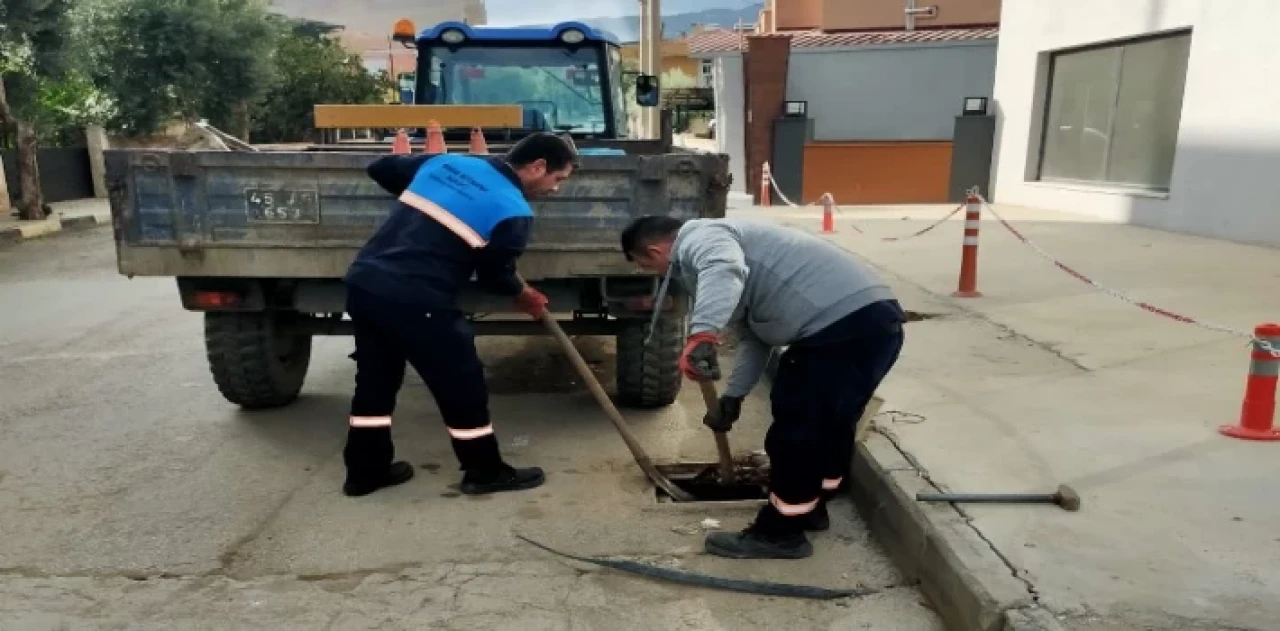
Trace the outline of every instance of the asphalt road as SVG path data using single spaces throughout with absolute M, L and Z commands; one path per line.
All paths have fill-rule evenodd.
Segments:
M 201 318 L 180 308 L 172 279 L 127 279 L 116 274 L 110 229 L 100 228 L 0 249 L 0 629 L 121 628 L 220 628 L 711 629 L 727 628 L 938 629 L 941 623 L 873 543 L 846 505 L 837 507 L 833 531 L 814 537 L 819 556 L 800 562 L 730 562 L 701 554 L 702 521 L 711 517 L 736 530 L 751 518 L 750 509 L 659 505 L 619 440 L 548 340 L 485 340 L 481 346 L 496 390 L 492 405 L 504 451 L 514 464 L 537 463 L 548 470 L 549 484 L 534 491 L 477 499 L 457 497 L 455 462 L 426 389 L 411 380 L 402 394 L 398 416 L 421 417 L 396 426 L 399 453 L 419 467 L 417 480 L 358 500 L 341 497 L 341 450 L 353 369 L 349 339 L 318 339 L 304 395 L 283 410 L 248 414 L 225 402 L 214 388 L 205 362 Z M 729 577 L 879 588 L 881 593 L 864 599 L 818 602 L 748 596 L 664 584 L 559 560 L 517 541 L 515 531 L 579 553 L 632 558 Z M 661 412 L 627 415 L 658 459 L 712 460 L 714 444 L 697 423 L 698 394 L 689 390 L 681 403 Z M 731 435 L 739 452 L 756 447 L 765 421 L 757 412 Z M 604 375 L 612 370 L 609 342 L 583 339 L 582 350 Z

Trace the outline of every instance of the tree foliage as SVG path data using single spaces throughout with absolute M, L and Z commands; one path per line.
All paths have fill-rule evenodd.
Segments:
M 24 219 L 39 219 L 45 216 L 44 198 L 39 179 L 38 148 L 42 109 L 40 101 L 49 86 L 64 80 L 68 64 L 66 44 L 70 23 L 70 0 L 0 0 L 0 126 L 7 132 L 12 130 L 17 142 L 20 198 L 18 204 L 19 216 Z
M 189 120 L 202 119 L 232 131 L 245 130 L 253 107 L 273 80 L 273 51 L 275 32 L 260 0 L 113 0 L 100 7 L 96 57 L 108 62 L 96 68 L 95 79 L 119 105 L 111 126 L 131 135 L 154 133 L 176 116 Z
M 274 57 L 276 65 L 276 80 L 267 90 L 254 121 L 253 139 L 260 142 L 283 142 L 308 140 L 314 135 L 314 104 L 354 104 L 383 102 L 387 93 L 393 86 L 385 74 L 375 76 L 366 71 L 359 55 L 352 54 L 329 36 L 335 27 L 307 21 L 292 21 L 285 24 L 276 42 Z
M 3 81 L 7 104 L 15 118 L 28 119 L 37 111 L 40 86 L 43 81 L 56 81 L 62 79 L 67 67 L 66 40 L 69 33 L 71 0 L 0 0 L 0 77 Z
M 151 135 L 175 120 L 204 120 L 241 138 L 273 142 L 305 139 L 312 126 L 312 106 L 317 103 L 363 103 L 379 100 L 387 86 L 365 71 L 358 57 L 347 52 L 331 36 L 340 26 L 308 20 L 287 20 L 268 13 L 261 0 L 85 0 L 82 23 L 93 25 L 92 43 L 82 56 L 93 61 L 94 82 L 104 89 L 116 106 L 109 127 L 127 135 Z

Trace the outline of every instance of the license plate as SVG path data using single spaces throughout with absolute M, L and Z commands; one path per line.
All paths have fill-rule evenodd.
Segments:
M 251 222 L 258 223 L 293 224 L 320 224 L 320 217 L 317 191 L 311 190 L 270 189 L 245 189 L 245 199 L 247 219 Z

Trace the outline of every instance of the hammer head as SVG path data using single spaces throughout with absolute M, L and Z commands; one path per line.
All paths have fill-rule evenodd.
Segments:
M 1066 484 L 1059 486 L 1057 491 L 1054 496 L 1057 504 L 1062 508 L 1068 511 L 1078 511 L 1080 507 L 1081 501 L 1077 492 Z

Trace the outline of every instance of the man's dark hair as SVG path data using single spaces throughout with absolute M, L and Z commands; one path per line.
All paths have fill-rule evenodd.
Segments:
M 673 237 L 685 223 L 683 220 L 666 216 L 645 216 L 634 220 L 623 231 L 620 238 L 622 251 L 629 262 L 633 260 L 633 254 L 654 243 Z
M 522 167 L 541 159 L 545 160 L 548 171 L 559 171 L 569 166 L 577 166 L 578 158 L 576 149 L 572 143 L 554 134 L 545 132 L 537 132 L 517 142 L 508 152 L 506 156 L 506 161 L 516 168 Z

